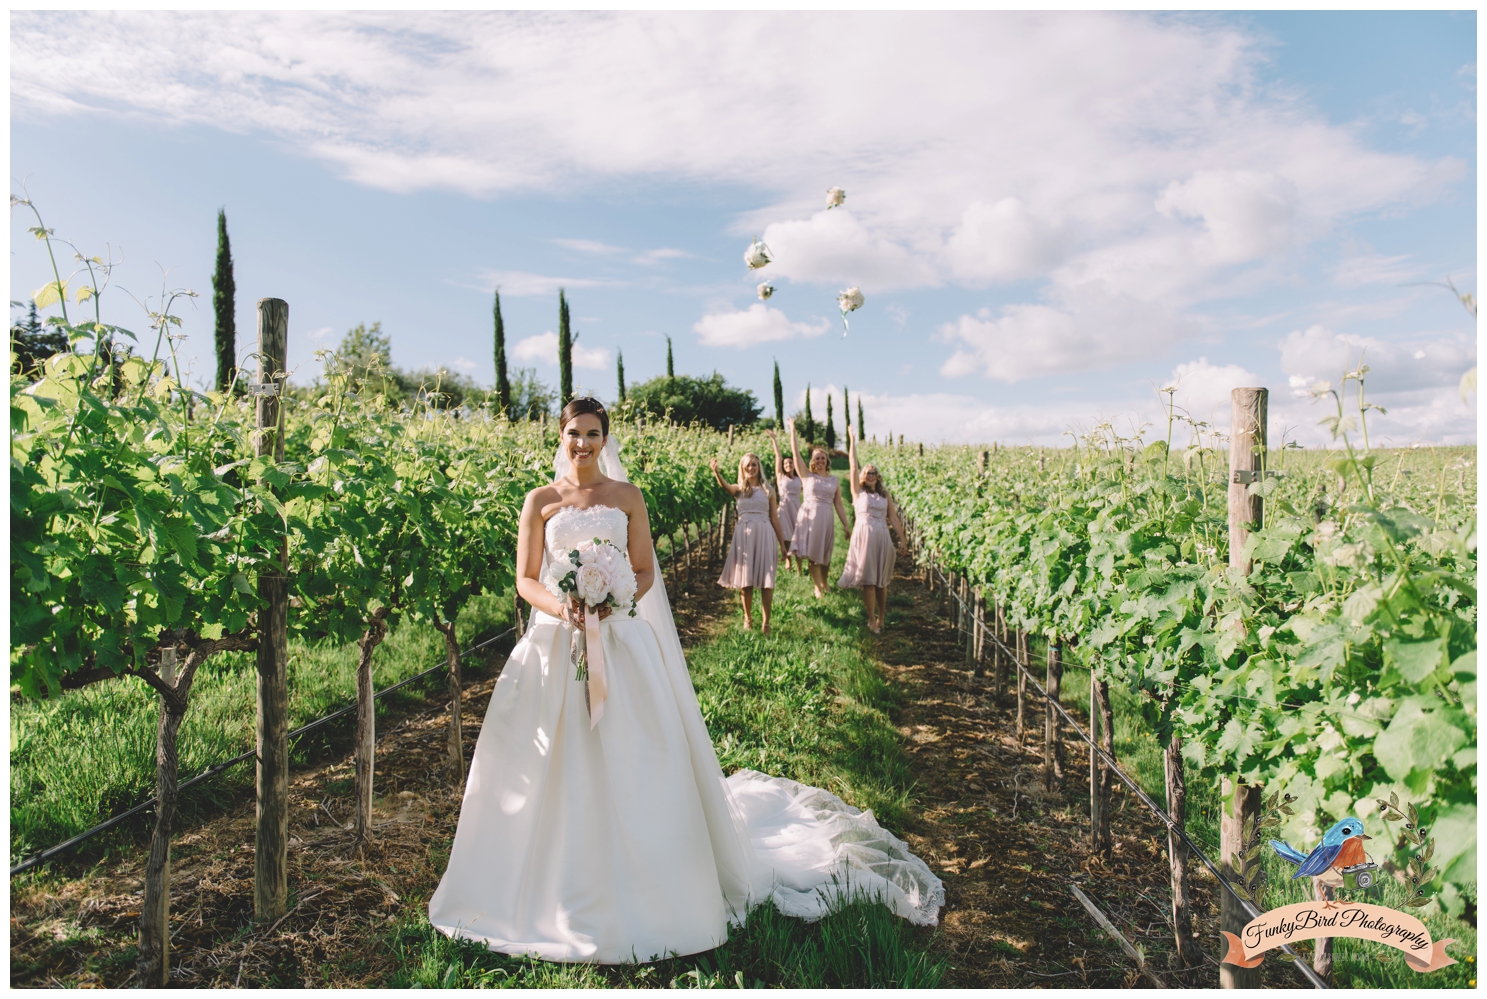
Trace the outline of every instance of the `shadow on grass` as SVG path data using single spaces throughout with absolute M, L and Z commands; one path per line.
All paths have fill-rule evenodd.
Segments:
M 494 953 L 477 943 L 452 940 L 435 930 L 423 915 L 393 931 L 389 943 L 402 968 L 386 983 L 393 988 L 592 988 L 623 987 L 692 988 L 935 988 L 941 982 L 947 966 L 926 953 L 932 931 L 914 927 L 878 903 L 850 902 L 813 924 L 779 914 L 771 903 L 754 908 L 744 927 L 733 929 L 725 945 L 701 954 L 641 964 L 613 965 L 562 964 Z

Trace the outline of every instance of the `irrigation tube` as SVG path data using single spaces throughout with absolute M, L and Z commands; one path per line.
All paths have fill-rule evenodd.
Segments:
M 153 796 L 142 803 L 96 826 L 42 851 L 23 861 L 9 870 L 12 877 L 32 869 L 90 838 L 112 828 L 154 806 L 159 798 Z M 178 793 L 227 769 L 257 757 L 254 749 L 216 765 L 178 784 Z M 289 733 L 287 738 L 292 740 L 356 710 L 357 705 L 352 704 L 313 721 Z M 374 700 L 394 692 L 408 685 L 447 669 L 447 660 L 375 693 Z M 515 631 L 514 627 L 461 652 L 462 655 L 473 653 L 505 637 Z
M 947 592 L 953 597 L 981 633 L 999 647 L 1043 697 L 1068 723 L 1079 737 L 1089 745 L 1120 780 L 1129 787 L 1142 803 L 1182 840 L 1184 844 L 1214 876 L 1228 893 L 1240 904 L 1253 920 L 1263 913 L 1250 902 L 1238 895 L 1220 870 L 1154 800 L 1098 745 L 1089 737 L 1059 701 L 1049 696 L 1046 690 L 1026 667 L 1014 651 L 1008 648 L 952 588 L 943 573 L 931 562 L 929 566 L 941 580 Z M 1316 989 L 1328 989 L 1326 982 L 1288 944 L 1279 948 L 1295 959 L 1295 966 Z

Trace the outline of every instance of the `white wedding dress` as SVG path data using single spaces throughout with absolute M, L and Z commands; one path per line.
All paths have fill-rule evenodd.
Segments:
M 785 914 L 811 920 L 822 917 L 842 895 L 880 899 L 899 915 L 919 924 L 936 923 L 944 889 L 927 866 L 872 817 L 823 790 L 745 770 L 724 779 L 702 717 L 659 578 L 634 617 L 614 613 L 600 627 L 609 694 L 601 721 L 591 731 L 583 686 L 570 662 L 571 626 L 536 611 L 492 692 L 474 755 L 449 865 L 428 907 L 431 923 L 447 935 L 481 941 L 495 951 L 569 962 L 628 963 L 696 953 L 721 945 L 754 905 L 771 900 Z M 595 536 L 626 548 L 629 520 L 618 508 L 562 508 L 546 522 L 548 558 Z

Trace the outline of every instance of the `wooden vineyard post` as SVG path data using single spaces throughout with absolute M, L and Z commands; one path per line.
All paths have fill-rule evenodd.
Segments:
M 1026 668 L 1030 665 L 1026 632 L 1019 629 L 1017 633 L 1016 649 L 1018 666 L 1017 677 L 1016 734 L 1020 745 L 1025 732 Z
M 1221 870 L 1226 881 L 1242 883 L 1245 821 L 1258 822 L 1262 790 L 1257 786 L 1248 786 L 1229 777 L 1222 781 L 1223 807 L 1221 822 Z M 1243 906 L 1227 891 L 1221 891 L 1220 930 L 1239 935 L 1250 917 Z M 1225 963 L 1220 965 L 1220 987 L 1225 988 L 1257 988 L 1260 984 L 1260 968 L 1247 969 Z
M 354 745 L 355 821 L 355 837 L 358 845 L 370 843 L 373 833 L 375 741 L 375 690 L 373 681 L 372 660 L 375 649 L 385 638 L 388 632 L 387 617 L 390 609 L 384 606 L 374 611 L 362 636 L 358 641 L 358 664 L 356 676 L 357 722 Z
M 975 589 L 973 622 L 975 626 L 973 644 L 974 675 L 978 677 L 984 676 L 983 664 L 984 660 L 985 630 L 985 600 L 983 592 L 979 587 Z
M 1330 978 L 1332 973 L 1335 947 L 1333 937 L 1315 938 L 1314 945 L 1313 969 L 1319 976 Z M 1335 900 L 1335 892 L 1332 886 L 1319 884 L 1316 878 L 1312 878 L 1312 889 L 1314 900 L 1331 902 Z
M 1056 782 L 1061 782 L 1063 777 L 1060 719 L 1054 704 L 1059 702 L 1062 673 L 1062 666 L 1057 639 L 1052 637 L 1048 643 L 1045 687 L 1048 697 L 1045 708 L 1044 775 L 1045 788 L 1052 790 Z
M 1005 606 L 998 601 L 996 608 L 996 632 L 999 642 L 997 646 L 997 678 L 996 695 L 999 700 L 1005 693 L 1008 670 L 1010 666 L 1006 649 L 1009 633 L 1007 628 Z
M 448 687 L 451 700 L 448 742 L 452 780 L 456 786 L 463 782 L 465 774 L 463 758 L 462 727 L 462 686 L 460 649 L 456 636 L 455 620 L 451 619 L 448 623 L 436 620 L 435 625 L 442 633 L 445 639 L 448 669 Z
M 255 917 L 261 921 L 277 920 L 285 914 L 287 905 L 288 773 L 287 612 L 288 608 L 287 539 L 281 536 L 277 545 L 265 554 L 274 565 L 265 565 L 259 572 L 258 593 L 260 600 L 256 688 L 256 810 L 254 900 Z M 255 456 L 284 461 L 282 394 L 286 378 L 288 306 L 282 299 L 264 298 L 257 302 L 260 374 L 256 408 Z
M 170 949 L 169 942 L 170 880 L 168 839 L 163 860 L 159 865 L 158 881 L 155 885 L 148 884 L 154 871 L 146 870 L 146 888 L 138 942 L 140 971 L 148 978 L 141 983 L 147 987 L 167 987 L 169 983 Z M 173 647 L 162 648 L 159 671 L 162 681 L 173 689 L 177 682 L 177 650 Z M 180 718 L 171 719 L 167 700 L 160 697 L 159 727 L 163 733 L 171 724 L 178 730 Z M 170 793 L 164 781 L 157 776 L 161 801 L 157 806 L 157 823 L 162 812 L 170 807 L 163 799 Z M 157 748 L 157 773 L 164 770 L 167 761 Z
M 1196 967 L 1201 961 L 1201 952 L 1193 933 L 1193 923 L 1187 873 L 1188 853 L 1176 830 L 1185 829 L 1185 808 L 1186 794 L 1181 735 L 1174 732 L 1165 751 L 1167 809 L 1174 826 L 1168 830 L 1168 841 L 1174 934 L 1179 966 L 1183 968 Z
M 1107 859 L 1113 855 L 1113 839 L 1111 825 L 1111 806 L 1112 792 L 1115 781 L 1115 773 L 1108 764 L 1101 768 L 1099 793 L 1100 803 L 1100 812 L 1098 852 Z M 1107 758 L 1113 762 L 1116 758 L 1114 740 L 1114 720 L 1108 682 L 1091 680 L 1096 692 L 1096 705 L 1099 712 L 1101 732 L 1100 743 Z
M 1237 388 L 1231 391 L 1230 471 L 1228 497 L 1229 557 L 1230 570 L 1248 576 L 1253 562 L 1243 553 L 1251 530 L 1263 527 L 1263 497 L 1250 491 L 1250 485 L 1263 481 L 1267 444 L 1268 390 L 1264 388 Z M 1247 786 L 1234 777 L 1223 779 L 1224 808 L 1221 826 L 1221 866 L 1225 877 L 1236 882 L 1242 878 L 1245 822 L 1259 822 L 1260 788 Z M 1238 935 L 1250 917 L 1241 903 L 1226 891 L 1221 892 L 1220 929 Z M 1220 964 L 1220 985 L 1224 988 L 1254 988 L 1260 984 L 1260 969 L 1245 969 L 1231 964 Z
M 1098 684 L 1092 673 L 1090 680 L 1088 717 L 1090 742 L 1088 758 L 1089 774 L 1090 849 L 1098 854 L 1100 848 L 1101 815 L 1102 809 L 1100 779 L 1101 767 L 1096 747 L 1099 737 L 1100 718 L 1098 699 Z
M 1249 488 L 1251 484 L 1263 481 L 1266 453 L 1268 390 L 1264 388 L 1237 388 L 1232 391 L 1230 459 L 1228 498 L 1229 565 L 1247 576 L 1252 568 L 1251 561 L 1242 554 L 1252 526 L 1257 529 L 1263 525 L 1263 497 L 1257 493 L 1252 495 Z

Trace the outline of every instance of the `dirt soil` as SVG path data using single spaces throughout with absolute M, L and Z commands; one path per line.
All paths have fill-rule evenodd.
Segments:
M 1113 802 L 1115 857 L 1102 863 L 1088 849 L 1087 761 L 1072 744 L 1064 787 L 1046 791 L 1041 780 L 1041 714 L 1020 744 L 1014 733 L 1015 696 L 994 701 L 988 680 L 969 671 L 933 596 L 906 575 L 892 589 L 889 627 L 875 645 L 885 671 L 904 692 L 897 719 L 913 763 L 920 820 L 903 834 L 946 883 L 947 906 L 933 944 L 951 963 L 947 987 L 1142 987 L 1135 965 L 1098 929 L 1068 891 L 1076 881 L 1132 943 L 1144 948 L 1150 970 L 1171 987 L 1216 985 L 1216 966 L 1181 973 L 1167 970 L 1170 936 L 1164 832 L 1119 786 Z M 387 725 L 377 744 L 376 840 L 364 853 L 351 852 L 351 759 L 305 769 L 291 782 L 291 911 L 272 926 L 252 925 L 253 802 L 178 834 L 172 854 L 172 981 L 182 986 L 364 987 L 382 984 L 397 965 L 381 931 L 407 908 L 425 905 L 446 863 L 461 800 L 443 760 L 448 706 L 431 701 Z M 11 889 L 11 982 L 16 987 L 132 985 L 144 852 L 138 849 L 119 860 L 17 878 Z M 736 610 L 714 587 L 699 586 L 695 595 L 677 602 L 678 626 L 689 646 L 712 635 Z M 463 696 L 467 761 L 471 755 L 503 652 L 468 684 Z M 1217 913 L 1212 881 L 1199 874 L 1193 884 L 1201 938 L 1213 940 Z

